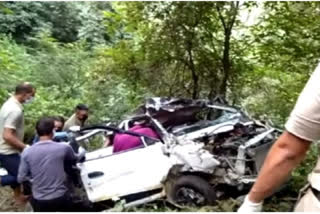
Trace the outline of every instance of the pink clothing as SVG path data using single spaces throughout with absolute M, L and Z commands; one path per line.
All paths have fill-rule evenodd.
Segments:
M 141 145 L 142 145 L 141 139 L 138 137 L 126 134 L 116 134 L 113 141 L 113 153 L 118 152 L 126 150 L 137 147 Z M 128 130 L 130 131 L 141 134 L 158 139 L 160 139 L 159 138 L 155 131 L 148 127 L 144 127 L 140 125 L 137 125 L 133 127 Z

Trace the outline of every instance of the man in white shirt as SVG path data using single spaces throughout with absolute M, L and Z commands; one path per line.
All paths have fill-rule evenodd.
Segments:
M 20 162 L 20 153 L 28 146 L 23 143 L 24 133 L 24 121 L 23 104 L 30 103 L 33 99 L 35 95 L 35 88 L 29 83 L 23 83 L 16 86 L 15 94 L 6 101 L 2 106 L 0 110 L 0 162 L 1 166 L 7 170 L 9 174 L 8 176 L 0 176 L 0 183 L 2 186 L 9 185 L 14 189 L 14 198 L 18 204 L 22 204 L 25 202 L 25 198 L 21 193 L 21 188 L 16 179 L 17 179 L 18 170 Z

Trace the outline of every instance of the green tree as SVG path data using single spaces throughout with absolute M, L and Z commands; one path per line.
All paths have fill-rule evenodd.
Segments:
M 235 49 L 244 38 L 234 37 L 232 33 L 234 28 L 240 26 L 239 16 L 240 6 L 238 2 L 150 2 L 146 3 L 140 2 L 120 3 L 114 6 L 115 10 L 122 16 L 120 20 L 115 16 L 121 23 L 115 26 L 124 25 L 126 31 L 131 33 L 132 39 L 128 38 L 117 43 L 109 52 L 109 56 L 114 58 L 115 64 L 125 66 L 134 83 L 146 84 L 159 94 L 188 96 L 196 98 L 205 96 L 211 98 L 218 94 L 226 97 L 228 87 L 233 84 L 233 77 L 244 69 L 242 65 L 243 59 Z M 120 52 L 128 57 L 124 60 L 119 60 Z M 159 81 L 163 87 L 158 86 Z M 241 7 L 248 7 L 246 4 Z
M 103 11 L 111 10 L 110 4 L 107 2 L 30 2 L 2 2 L 1 5 L 2 10 L 0 10 L 0 33 L 9 34 L 18 42 L 26 44 L 30 38 L 37 36 L 37 34 L 44 32 L 48 33 L 55 39 L 61 42 L 66 43 L 74 42 L 83 39 L 96 44 L 106 43 L 106 42 L 110 41 L 103 24 L 104 20 Z
M 283 125 L 290 113 L 299 94 L 306 83 L 310 75 L 314 70 L 320 56 L 319 47 L 319 27 L 315 22 L 316 18 L 319 14 L 320 3 L 316 2 L 267 2 L 261 5 L 262 10 L 258 20 L 257 24 L 250 28 L 252 39 L 250 46 L 250 51 L 248 55 L 253 66 L 253 68 L 243 72 L 241 77 L 239 77 L 239 82 L 233 90 L 234 96 L 238 97 L 238 102 L 245 106 L 251 112 L 255 112 L 256 115 L 265 115 L 281 126 Z

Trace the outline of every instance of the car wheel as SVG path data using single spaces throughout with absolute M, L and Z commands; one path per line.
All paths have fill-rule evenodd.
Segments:
M 214 203 L 216 198 L 215 193 L 212 187 L 208 182 L 200 177 L 192 175 L 186 175 L 178 178 L 170 183 L 170 189 L 167 185 L 167 197 L 170 202 L 179 207 L 202 206 L 212 204 Z

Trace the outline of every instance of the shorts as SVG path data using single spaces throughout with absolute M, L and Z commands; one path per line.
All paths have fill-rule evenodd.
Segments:
M 3 186 L 8 185 L 9 185 L 13 188 L 15 188 L 19 185 L 17 181 L 18 169 L 19 169 L 20 161 L 20 155 L 18 154 L 12 154 L 8 155 L 0 154 L 0 162 L 1 166 L 7 170 L 8 174 L 9 175 L 1 176 L 1 182 Z

